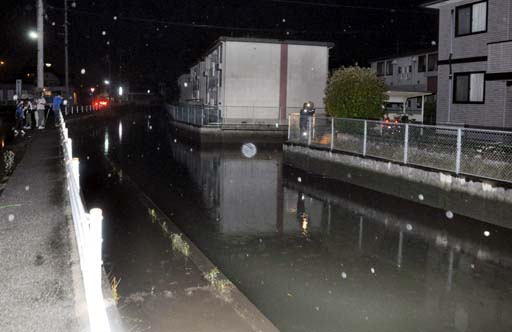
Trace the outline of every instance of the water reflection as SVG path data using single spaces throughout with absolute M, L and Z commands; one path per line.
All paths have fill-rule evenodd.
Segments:
M 443 212 L 401 202 L 399 208 L 389 208 L 388 204 L 398 201 L 348 186 L 327 189 L 315 179 L 306 175 L 298 176 L 288 169 L 283 175 L 280 154 L 266 154 L 264 158 L 249 160 L 237 153 L 224 151 L 191 152 L 186 145 L 174 144 L 173 159 L 186 166 L 195 185 L 202 190 L 205 206 L 214 210 L 220 226 L 206 236 L 201 228 L 190 227 L 186 222 L 176 220 L 197 242 L 200 246 L 282 331 L 372 331 L 376 328 L 386 331 L 476 331 L 484 328 L 491 331 L 506 331 L 512 328 L 512 319 L 504 313 L 512 308 L 512 290 L 508 283 L 512 278 L 510 249 L 502 239 L 494 242 L 485 241 L 484 226 L 459 217 L 458 224 L 441 224 Z M 500 229 L 498 233 L 511 233 Z

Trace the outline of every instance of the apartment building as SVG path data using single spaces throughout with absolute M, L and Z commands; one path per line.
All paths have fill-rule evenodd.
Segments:
M 318 42 L 247 38 L 221 37 L 206 53 L 204 57 L 190 69 L 189 81 L 183 81 L 184 77 L 180 78 L 181 91 L 189 95 L 188 87 L 191 87 L 191 97 L 181 97 L 181 101 L 191 99 L 191 103 L 220 108 L 223 118 L 240 119 L 269 119 L 285 121 L 288 114 L 299 110 L 305 101 L 313 101 L 319 109 L 323 108 L 324 93 L 328 77 L 329 49 L 335 46 L 330 43 Z
M 424 5 L 425 7 L 439 10 L 439 45 L 437 123 L 450 123 L 481 127 L 504 128 L 512 128 L 512 0 L 487 0 L 483 1 L 459 0 L 439 0 Z
M 438 57 L 437 48 L 433 48 L 401 54 L 393 57 L 382 57 L 371 61 L 371 68 L 385 83 L 389 90 L 387 93 L 389 97 L 386 108 L 389 114 L 399 115 L 401 113 L 406 113 L 413 119 L 420 122 L 425 122 L 424 110 L 426 101 L 432 103 L 435 101 L 435 95 L 437 91 L 437 69 Z

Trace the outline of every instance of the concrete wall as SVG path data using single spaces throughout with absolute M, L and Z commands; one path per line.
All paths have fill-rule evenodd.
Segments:
M 329 51 L 327 47 L 295 45 L 288 45 L 288 58 L 287 113 L 298 112 L 306 101 L 313 101 L 317 108 L 324 108 L 324 98 L 328 75 L 328 53 Z
M 225 42 L 225 50 L 226 58 L 224 70 L 225 74 L 225 78 L 223 86 L 224 102 L 224 116 L 232 118 L 278 118 L 279 112 L 280 62 L 280 44 L 275 44 L 240 42 Z

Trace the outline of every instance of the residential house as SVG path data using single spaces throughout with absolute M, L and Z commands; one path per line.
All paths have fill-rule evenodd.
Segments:
M 512 128 L 512 0 L 491 0 L 479 1 L 457 0 L 440 0 L 426 4 L 425 7 L 439 10 L 439 41 L 438 96 L 437 119 L 438 123 L 452 123 L 473 126 L 499 128 Z
M 389 90 L 387 93 L 389 98 L 386 106 L 388 113 L 398 115 L 404 112 L 408 114 L 414 119 L 420 122 L 426 121 L 424 114 L 425 102 L 434 103 L 437 90 L 437 67 L 438 57 L 437 48 L 432 48 L 398 55 L 393 57 L 383 57 L 371 61 L 371 67 L 378 77 L 382 78 Z
M 190 69 L 190 77 L 187 83 L 192 89 L 192 103 L 220 108 L 224 119 L 265 119 L 286 121 L 288 114 L 299 110 L 306 101 L 313 101 L 320 110 L 324 107 L 323 99 L 328 76 L 329 49 L 333 47 L 332 43 L 267 39 L 222 37 L 211 47 L 203 58 Z M 183 80 L 181 92 L 186 94 L 180 100 L 188 100 L 190 91 L 185 88 Z

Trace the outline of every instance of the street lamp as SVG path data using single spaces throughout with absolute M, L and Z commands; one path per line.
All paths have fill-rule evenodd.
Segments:
M 37 40 L 38 38 L 38 33 L 35 31 L 32 30 L 28 32 L 28 36 L 30 39 Z
M 110 81 L 108 80 L 104 80 L 104 84 L 106 85 L 110 85 Z

